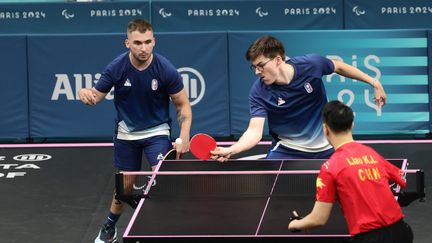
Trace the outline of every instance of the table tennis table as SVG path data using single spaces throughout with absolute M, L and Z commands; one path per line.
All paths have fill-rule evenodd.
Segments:
M 247 242 L 267 239 L 278 242 L 348 242 L 349 238 L 348 230 L 342 213 L 338 203 L 335 203 L 329 220 L 324 227 L 305 232 L 290 232 L 287 228 L 293 210 L 304 216 L 310 212 L 315 202 L 316 178 L 323 160 L 234 160 L 223 163 L 212 161 L 184 160 L 167 161 L 160 162 L 155 172 L 130 172 L 118 173 L 116 177 L 116 192 L 120 199 L 128 196 L 139 197 L 136 208 L 123 236 L 123 242 L 141 242 L 145 240 L 158 241 L 203 241 L 218 242 L 228 239 L 237 242 Z M 407 170 L 408 161 L 404 159 L 387 159 L 392 163 L 418 178 L 420 170 Z M 128 193 L 123 192 L 123 184 L 126 176 L 135 176 L 136 191 Z M 416 187 L 409 191 L 417 191 L 414 197 L 409 199 L 405 204 L 425 195 L 419 195 L 419 182 L 407 176 L 408 187 Z M 396 193 L 400 188 L 390 185 Z M 409 180 L 417 182 L 409 184 Z

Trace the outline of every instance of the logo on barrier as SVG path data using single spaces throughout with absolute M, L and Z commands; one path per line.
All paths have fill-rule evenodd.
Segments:
M 358 16 L 363 15 L 365 14 L 365 10 L 359 10 L 358 6 L 354 6 L 353 8 L 353 12 Z
M 31 161 L 35 162 L 36 161 L 43 161 L 51 159 L 52 157 L 51 155 L 43 154 L 24 154 L 20 155 L 17 155 L 13 157 L 14 160 L 19 161 L 27 162 Z
M 122 17 L 137 16 L 141 16 L 143 15 L 143 11 L 141 9 L 137 8 L 127 8 L 125 9 L 94 9 L 90 10 L 89 15 L 90 13 L 90 17 L 98 18 L 115 17 Z
M 170 17 L 172 14 L 171 12 L 166 12 L 164 8 L 162 8 L 159 10 L 159 14 L 164 18 Z
M 204 96 L 205 92 L 205 81 L 201 73 L 194 69 L 189 67 L 183 67 L 178 69 L 183 81 L 184 87 L 189 98 L 189 99 L 191 106 L 195 105 L 195 104 L 199 103 Z
M 256 10 L 256 15 L 257 13 L 259 17 L 263 17 L 268 15 L 268 12 L 263 11 L 261 8 L 262 7 L 258 7 Z
M 73 14 L 68 13 L 68 10 L 66 9 L 65 8 L 62 12 L 62 17 L 63 15 L 65 19 L 69 19 L 74 18 L 74 14 L 72 13 Z

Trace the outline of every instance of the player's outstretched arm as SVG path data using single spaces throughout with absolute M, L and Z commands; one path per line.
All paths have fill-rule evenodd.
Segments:
M 190 132 L 192 121 L 192 110 L 190 105 L 189 100 L 184 89 L 179 92 L 175 94 L 170 95 L 170 96 L 176 107 L 177 115 L 177 120 L 179 124 L 180 130 L 180 134 L 179 136 L 182 142 L 180 143 L 176 143 L 175 146 L 177 152 L 182 154 L 189 151 L 189 146 Z
M 218 147 L 213 151 L 211 152 L 213 160 L 217 160 L 221 162 L 225 162 L 233 155 L 250 149 L 256 145 L 261 140 L 263 132 L 265 121 L 265 117 L 254 117 L 250 119 L 249 125 L 247 129 L 240 138 L 237 142 L 229 147 Z
M 370 76 L 359 69 L 351 65 L 347 64 L 340 60 L 332 60 L 334 64 L 335 68 L 334 72 L 345 77 L 346 77 L 364 82 L 371 85 L 374 89 L 374 102 L 379 106 L 377 107 L 381 107 L 385 105 L 387 99 L 385 91 L 380 81 Z
M 322 226 L 324 226 L 327 222 L 330 215 L 333 204 L 333 203 L 322 202 L 316 201 L 313 208 L 312 212 L 305 217 L 301 219 L 297 220 L 298 219 L 291 220 L 288 226 L 289 230 L 294 232 L 299 230 L 303 230 L 310 229 Z

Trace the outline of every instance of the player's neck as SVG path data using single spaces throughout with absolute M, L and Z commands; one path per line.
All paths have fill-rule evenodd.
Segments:
M 279 74 L 280 78 L 279 77 L 280 82 L 279 83 L 287 85 L 290 84 L 294 76 L 294 69 L 292 65 L 291 64 L 283 63 L 282 63 Z
M 336 136 L 333 136 L 331 143 L 335 150 L 342 146 L 346 144 L 354 141 L 353 137 L 351 133 L 347 133 L 342 135 L 340 134 Z
M 140 61 L 133 57 L 131 53 L 130 52 L 129 56 L 131 64 L 138 70 L 142 71 L 146 69 L 150 64 L 151 63 L 153 58 L 153 54 L 151 54 L 149 58 L 145 61 Z

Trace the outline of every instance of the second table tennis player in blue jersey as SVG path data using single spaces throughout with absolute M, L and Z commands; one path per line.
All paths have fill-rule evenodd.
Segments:
M 118 56 L 105 69 L 95 87 L 80 89 L 79 95 L 82 102 L 88 105 L 95 105 L 103 99 L 114 86 L 114 103 L 117 113 L 114 140 L 114 166 L 121 171 L 137 171 L 141 170 L 142 155 L 144 154 L 150 166 L 155 169 L 160 159 L 173 147 L 170 136 L 171 124 L 171 119 L 169 115 L 170 98 L 176 106 L 178 123 L 180 128 L 180 136 L 174 146 L 178 156 L 189 150 L 190 129 L 192 120 L 192 113 L 190 104 L 183 86 L 182 78 L 175 67 L 164 57 L 157 53 L 153 53 L 155 42 L 152 25 L 145 20 L 137 19 L 129 22 L 125 44 L 129 51 Z M 117 236 L 116 224 L 125 207 L 125 203 L 113 197 L 109 214 L 94 242 L 116 242 Z M 125 183 L 125 190 L 132 190 L 134 178 Z
M 249 94 L 250 119 L 248 127 L 237 142 L 229 147 L 217 147 L 212 153 L 212 158 L 221 162 L 225 162 L 233 155 L 252 148 L 261 140 L 264 129 L 265 119 L 268 119 L 269 132 L 273 139 L 273 144 L 265 159 L 325 159 L 330 157 L 334 150 L 323 134 L 321 112 L 328 100 L 322 77 L 334 73 L 353 79 L 362 81 L 373 86 L 375 103 L 380 107 L 386 103 L 386 94 L 382 85 L 378 80 L 373 78 L 355 67 L 338 60 L 332 60 L 317 54 L 310 54 L 290 58 L 286 58 L 283 43 L 271 36 L 261 36 L 248 49 L 246 53 L 246 59 L 252 63 L 251 68 L 259 78 L 253 84 Z

